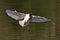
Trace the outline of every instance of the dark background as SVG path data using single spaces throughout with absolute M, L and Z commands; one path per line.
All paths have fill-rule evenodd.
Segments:
M 58 39 L 59 40 L 58 38 L 59 38 L 59 32 L 58 32 L 59 31 L 58 28 L 59 26 L 57 26 L 57 25 L 59 25 L 59 21 L 60 20 L 58 16 L 59 14 L 58 13 L 60 13 L 59 11 L 57 11 L 57 14 L 56 14 L 56 3 L 55 0 L 0 0 L 0 40 L 55 40 Z M 30 25 L 31 32 L 25 31 L 24 32 L 19 31 L 21 30 L 21 26 L 18 24 L 18 21 L 16 21 L 8 17 L 6 14 L 6 12 L 5 11 L 6 9 L 17 10 L 18 11 L 26 13 L 29 12 L 29 13 L 31 12 L 36 15 L 43 16 L 47 18 L 49 18 L 52 20 L 51 22 L 47 22 L 47 23 L 32 23 Z M 57 6 L 57 10 L 58 10 L 59 6 Z M 55 24 L 57 24 L 56 27 Z M 58 1 L 58 2 L 60 2 Z M 57 4 L 58 5 L 58 4 Z M 58 14 L 58 15 L 57 15 Z M 57 15 L 57 16 L 56 15 Z M 58 22 L 57 21 L 58 21 Z

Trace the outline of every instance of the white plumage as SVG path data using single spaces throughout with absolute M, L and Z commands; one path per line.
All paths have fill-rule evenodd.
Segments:
M 19 21 L 19 23 L 22 27 L 26 26 L 24 24 L 28 22 L 26 21 L 28 21 L 30 17 L 29 14 L 26 14 L 25 18 L 23 20 Z
M 24 14 L 25 13 L 17 12 L 16 10 L 15 11 L 12 11 L 9 9 L 6 10 L 7 15 L 12 18 L 19 21 L 19 25 L 21 25 L 23 27 L 27 26 L 29 24 L 29 22 L 47 22 L 52 20 L 51 20 L 44 17 L 41 17 L 41 16 L 35 16 L 35 15 L 31 15 L 30 13 Z M 32 17 L 32 18 L 31 17 Z M 30 18 L 31 18 L 31 19 Z

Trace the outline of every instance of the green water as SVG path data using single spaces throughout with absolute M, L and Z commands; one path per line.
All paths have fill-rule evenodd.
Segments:
M 31 23 L 30 26 L 31 32 L 26 31 L 22 32 L 20 32 L 21 28 L 21 26 L 19 26 L 18 21 L 16 21 L 12 19 L 7 16 L 5 10 L 8 9 L 15 10 L 26 13 L 28 12 L 32 12 L 33 14 L 43 16 L 49 18 L 53 17 L 55 13 L 54 9 L 55 11 L 55 1 L 53 0 L 0 0 L 0 40 L 49 40 L 50 38 L 50 34 L 51 30 L 50 32 L 51 28 L 50 30 L 51 24 L 50 22 L 44 23 Z

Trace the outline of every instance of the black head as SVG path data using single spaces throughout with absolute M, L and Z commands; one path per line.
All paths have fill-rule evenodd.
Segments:
M 30 18 L 29 19 L 29 23 L 31 21 L 32 17 L 32 13 L 29 13 Z
M 30 13 L 30 19 L 32 19 L 32 13 Z

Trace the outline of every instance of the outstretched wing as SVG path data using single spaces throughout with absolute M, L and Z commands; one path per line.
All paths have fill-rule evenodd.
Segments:
M 24 15 L 26 14 L 15 11 L 12 11 L 8 9 L 7 8 L 6 12 L 8 16 L 16 20 L 20 20 L 24 18 L 26 16 Z
M 46 22 L 51 21 L 51 20 L 44 17 L 32 15 L 32 18 L 30 22 Z

